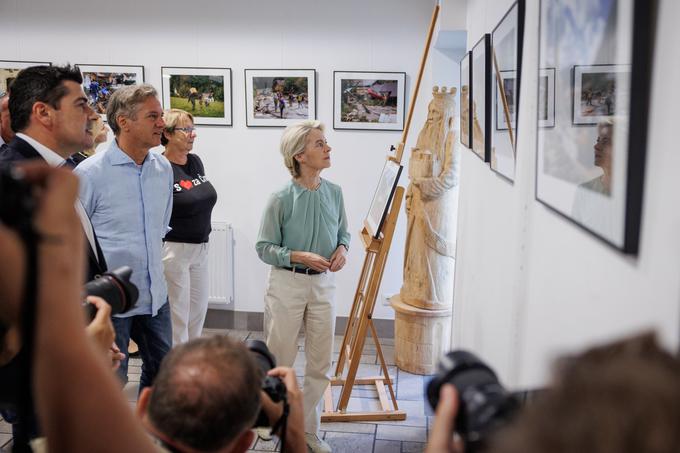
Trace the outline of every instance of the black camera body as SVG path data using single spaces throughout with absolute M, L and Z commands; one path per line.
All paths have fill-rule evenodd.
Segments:
M 112 271 L 106 272 L 99 277 L 92 280 L 84 285 L 84 291 L 87 296 L 98 296 L 105 300 L 111 307 L 111 315 L 125 313 L 134 307 L 138 299 L 139 294 L 138 289 L 130 280 L 132 269 L 127 266 L 122 266 Z M 87 302 L 83 304 L 86 311 L 86 315 L 89 320 L 93 319 L 97 310 L 95 306 Z
M 267 372 L 276 366 L 276 362 L 274 357 L 268 349 L 265 343 L 259 340 L 246 340 L 245 345 L 252 354 L 259 368 L 262 372 L 263 378 L 261 390 L 268 395 L 271 400 L 276 403 L 285 400 L 287 391 L 285 385 L 280 378 L 267 375 Z M 270 426 L 269 420 L 263 410 L 261 410 L 254 425 L 256 427 L 266 427 Z
M 447 383 L 453 384 L 459 392 L 459 410 L 455 425 L 455 431 L 459 433 L 464 440 L 466 453 L 475 453 L 484 451 L 491 436 L 500 428 L 508 424 L 520 408 L 520 404 L 516 397 L 506 390 L 500 383 L 493 370 L 472 353 L 458 350 L 450 352 L 439 362 L 436 376 L 429 383 L 427 389 L 427 397 L 434 410 L 438 405 L 441 386 Z

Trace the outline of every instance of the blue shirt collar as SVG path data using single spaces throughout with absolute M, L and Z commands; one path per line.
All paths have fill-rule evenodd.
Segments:
M 114 139 L 111 143 L 107 151 L 107 155 L 111 164 L 114 165 L 119 165 L 132 164 L 137 165 L 135 161 L 118 146 L 117 142 L 118 141 Z M 150 161 L 154 161 L 156 158 L 155 153 L 149 151 L 146 158 L 144 162 Z

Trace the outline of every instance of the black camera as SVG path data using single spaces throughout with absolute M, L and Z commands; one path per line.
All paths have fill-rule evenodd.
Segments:
M 463 438 L 466 453 L 474 453 L 483 451 L 487 448 L 489 439 L 497 430 L 510 422 L 520 407 L 518 399 L 504 388 L 499 381 L 493 370 L 472 353 L 458 350 L 450 352 L 439 362 L 436 376 L 429 383 L 427 389 L 427 397 L 434 410 L 438 405 L 441 386 L 447 383 L 453 384 L 459 392 L 459 410 L 455 425 L 455 431 Z
M 127 266 L 122 266 L 112 271 L 106 272 L 99 277 L 89 282 L 84 285 L 84 291 L 87 296 L 98 296 L 105 300 L 111 307 L 111 315 L 125 313 L 134 307 L 139 296 L 138 289 L 130 280 L 132 269 Z M 92 320 L 96 314 L 97 308 L 92 304 L 85 302 L 84 306 L 88 320 Z
M 280 378 L 267 375 L 267 372 L 276 366 L 276 362 L 274 357 L 268 349 L 264 342 L 257 340 L 248 340 L 244 343 L 248 350 L 252 353 L 256 363 L 263 374 L 263 380 L 261 389 L 273 402 L 277 403 L 284 400 L 286 396 L 286 387 Z M 269 420 L 263 410 L 261 410 L 255 423 L 255 427 L 266 427 L 270 426 Z

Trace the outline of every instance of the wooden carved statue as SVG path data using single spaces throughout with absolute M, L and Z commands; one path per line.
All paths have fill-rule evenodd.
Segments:
M 461 130 L 460 132 L 463 139 L 462 142 L 465 143 L 470 143 L 469 130 L 469 87 L 465 85 L 461 87 L 461 91 L 460 95 L 461 99 Z
M 440 90 L 436 85 L 433 89 L 433 98 L 429 105 L 427 119 L 410 156 L 409 171 L 410 182 L 406 195 L 407 229 L 404 268 L 404 281 L 400 294 L 400 300 L 409 305 L 427 309 L 451 308 L 453 301 L 453 279 L 455 248 L 455 219 L 452 214 L 455 202 L 453 189 L 457 182 L 454 167 L 453 145 L 454 139 L 455 87 L 448 90 L 444 87 Z

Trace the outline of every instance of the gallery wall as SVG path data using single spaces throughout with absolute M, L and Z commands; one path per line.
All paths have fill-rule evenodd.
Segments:
M 674 122 L 674 106 L 680 102 L 680 65 L 673 46 L 680 36 L 676 20 L 680 15 L 680 4 L 670 0 L 659 1 L 651 87 L 634 87 L 635 90 L 649 91 L 650 108 L 640 248 L 637 256 L 624 255 L 535 200 L 535 189 L 538 46 L 538 0 L 527 0 L 518 133 L 518 145 L 515 183 L 511 184 L 491 171 L 489 166 L 467 149 L 461 154 L 458 239 L 454 317 L 453 346 L 473 349 L 491 363 L 509 385 L 522 387 L 545 384 L 554 357 L 647 328 L 655 329 L 668 347 L 678 346 L 680 313 L 680 180 L 677 176 L 680 160 Z M 468 43 L 474 43 L 486 32 L 490 32 L 511 5 L 512 0 L 478 0 L 468 2 L 467 19 Z M 564 87 L 556 102 L 570 102 L 568 90 Z M 570 122 L 569 116 L 556 118 L 558 122 Z
M 146 81 L 160 89 L 162 66 L 231 67 L 233 80 L 233 127 L 199 127 L 194 151 L 204 160 L 207 174 L 218 191 L 219 197 L 212 220 L 231 222 L 235 233 L 235 310 L 256 312 L 263 310 L 263 295 L 268 269 L 257 257 L 254 247 L 261 215 L 268 195 L 290 179 L 277 148 L 283 128 L 247 128 L 245 124 L 244 68 L 313 68 L 317 70 L 317 117 L 327 125 L 327 139 L 332 148 L 333 167 L 322 175 L 343 187 L 352 240 L 347 265 L 337 276 L 337 313 L 344 316 L 349 312 L 364 254 L 358 235 L 389 148 L 400 140 L 401 132 L 337 131 L 332 130 L 332 70 L 403 71 L 407 73 L 407 94 L 414 83 L 434 2 L 405 0 L 342 1 L 288 0 L 284 2 L 261 0 L 248 2 L 207 0 L 186 1 L 71 0 L 67 2 L 4 0 L 0 4 L 0 59 L 49 61 L 61 63 L 144 65 Z M 401 285 L 405 218 L 401 215 L 375 313 L 375 318 L 393 318 L 393 310 L 382 303 L 383 296 L 397 293 Z M 423 123 L 433 81 L 429 65 L 426 71 L 407 148 L 412 146 Z M 401 185 L 408 184 L 404 174 Z

